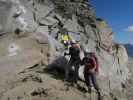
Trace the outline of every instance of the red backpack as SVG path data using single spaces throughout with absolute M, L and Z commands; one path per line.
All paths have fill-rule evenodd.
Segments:
M 99 63 L 97 57 L 93 54 L 91 54 L 90 57 L 85 57 L 88 58 L 89 58 L 92 64 L 93 67 L 95 63 L 96 66 L 95 71 L 98 72 L 99 72 Z M 85 55 L 88 56 L 88 55 L 89 54 Z M 85 62 L 85 61 L 84 60 L 84 62 Z

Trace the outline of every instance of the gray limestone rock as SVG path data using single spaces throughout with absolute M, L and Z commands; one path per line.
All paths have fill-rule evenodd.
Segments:
M 63 44 L 61 44 L 57 37 L 58 33 L 64 28 L 68 31 L 72 33 L 72 37 L 76 40 L 79 39 L 81 44 L 82 44 L 85 49 L 86 50 L 90 52 L 95 52 L 98 58 L 100 66 L 100 71 L 98 76 L 98 80 L 101 88 L 102 88 L 104 92 L 108 94 L 116 89 L 121 92 L 121 83 L 125 83 L 127 78 L 129 78 L 129 71 L 127 67 L 127 62 L 128 58 L 127 53 L 125 49 L 122 45 L 116 45 L 113 41 L 113 36 L 114 34 L 111 29 L 104 20 L 97 18 L 91 6 L 86 1 L 88 0 L 4 0 L 0 1 L 0 20 L 0 34 L 4 32 L 8 32 L 12 33 L 17 28 L 18 28 L 27 34 L 30 32 L 32 34 L 29 34 L 29 35 L 34 37 L 34 39 L 38 41 L 38 46 L 43 45 L 45 47 L 41 47 L 41 48 L 43 52 L 43 58 L 42 56 L 43 61 L 45 61 L 49 64 L 56 61 L 56 58 L 60 57 L 62 55 L 64 48 L 63 49 Z M 79 71 L 79 75 L 81 79 L 84 79 L 83 74 L 83 66 L 82 66 Z M 64 63 L 63 58 L 62 58 L 59 63 L 57 60 L 57 66 L 61 66 L 61 68 Z M 5 55 L 4 50 L 1 49 L 2 55 Z M 40 51 L 35 51 L 40 53 L 41 49 Z M 46 50 L 48 52 L 45 52 L 45 48 Z M 26 35 L 25 39 L 28 36 Z M 3 45 L 0 47 L 4 47 Z
M 8 2 L 4 1 L 0 1 L 0 17 L 1 21 L 0 19 L 0 25 L 1 27 L 0 32 L 6 32 L 7 31 L 6 28 L 7 22 L 8 24 L 7 20 L 11 10 L 12 4 L 11 2 L 7 1 Z

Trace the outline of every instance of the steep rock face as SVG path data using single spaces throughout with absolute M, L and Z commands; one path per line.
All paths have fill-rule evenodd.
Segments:
M 126 44 L 124 45 L 126 49 L 129 56 L 132 57 L 133 57 L 133 52 L 132 54 L 133 49 L 133 45 L 131 44 Z
M 127 91 L 126 89 L 127 93 L 126 91 L 127 98 L 128 100 L 132 100 L 132 98 L 133 98 L 131 94 L 133 93 L 133 88 L 132 90 L 133 84 L 133 66 L 132 68 L 133 64 L 133 48 L 132 44 L 124 44 L 125 47 L 127 51 L 129 58 L 128 63 L 128 67 L 130 72 L 130 76 L 127 81 L 126 83 Z
M 48 42 L 46 42 L 46 44 L 39 45 L 36 39 L 37 38 L 33 38 L 35 37 L 31 35 L 31 36 L 20 38 L 19 39 L 15 38 L 11 35 L 7 35 L 9 36 L 3 37 L 2 37 L 1 41 L 0 39 L 1 44 L 0 42 L 1 51 L 0 49 L 0 54 L 1 60 L 0 58 L 1 73 L 1 77 L 3 73 L 18 73 L 22 71 L 26 68 L 28 68 L 35 65 L 41 63 L 39 62 L 44 62 L 44 64 L 47 64 Z M 32 34 L 34 34 L 33 32 Z M 44 52 L 46 53 L 43 53 Z
M 7 13 L 3 12 L 2 16 L 1 14 L 0 17 L 4 19 L 0 21 L 0 25 L 2 32 L 11 32 L 11 33 L 18 28 L 22 31 L 22 33 L 28 34 L 34 31 L 34 35 L 37 40 L 38 40 L 40 44 L 45 44 L 45 40 L 48 39 L 48 63 L 50 63 L 62 54 L 63 50 L 63 46 L 57 38 L 58 35 L 63 32 L 63 28 L 72 33 L 74 39 L 77 39 L 76 36 L 80 36 L 79 40 L 80 38 L 81 43 L 85 49 L 86 50 L 95 52 L 99 60 L 100 66 L 100 71 L 98 79 L 99 79 L 100 86 L 106 94 L 112 93 L 114 92 L 116 97 L 120 99 L 121 98 L 125 98 L 119 94 L 123 94 L 121 92 L 122 87 L 121 84 L 125 84 L 124 83 L 128 77 L 128 69 L 126 66 L 128 59 L 128 57 L 125 48 L 121 45 L 113 43 L 113 33 L 111 29 L 104 20 L 101 19 L 96 17 L 93 9 L 89 2 L 86 1 L 88 0 L 4 0 L 0 2 L 1 5 L 0 10 L 1 12 L 5 10 L 5 9 L 9 9 Z M 80 77 L 84 78 L 83 77 L 82 75 L 83 69 L 83 68 L 84 67 L 80 68 Z M 42 53 L 46 54 L 46 51 Z

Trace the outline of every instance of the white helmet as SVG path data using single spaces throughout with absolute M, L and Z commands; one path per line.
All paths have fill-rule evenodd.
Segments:
M 75 44 L 77 42 L 75 40 L 71 40 L 71 44 Z

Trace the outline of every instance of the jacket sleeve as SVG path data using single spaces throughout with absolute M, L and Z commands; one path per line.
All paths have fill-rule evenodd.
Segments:
M 84 65 L 84 57 L 81 61 L 80 65 Z
M 94 69 L 96 69 L 96 64 L 97 64 L 95 59 L 96 58 L 92 57 L 93 65 L 94 65 Z
M 85 56 L 81 61 L 81 65 L 84 65 L 87 59 L 86 58 Z

